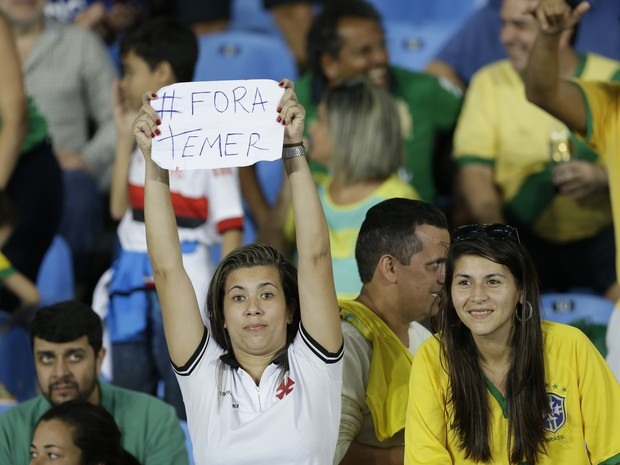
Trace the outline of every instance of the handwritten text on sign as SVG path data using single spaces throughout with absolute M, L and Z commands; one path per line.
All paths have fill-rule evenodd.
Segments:
M 152 158 L 161 167 L 171 170 L 215 168 L 247 166 L 261 160 L 273 160 L 281 158 L 284 127 L 276 122 L 278 103 L 284 91 L 275 80 L 253 80 L 221 81 L 180 83 L 164 87 L 157 92 L 158 98 L 150 102 L 161 119 L 161 135 L 153 139 Z

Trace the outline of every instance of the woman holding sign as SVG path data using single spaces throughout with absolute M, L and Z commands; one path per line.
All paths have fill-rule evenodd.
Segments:
M 157 127 L 158 115 L 149 103 L 150 94 L 145 95 L 144 103 L 132 129 L 146 160 L 145 193 L 145 211 L 148 248 L 162 309 L 170 356 L 182 389 L 196 464 L 272 464 L 276 463 L 321 464 L 331 463 L 335 449 L 340 413 L 342 338 L 332 273 L 330 249 L 326 222 L 306 160 L 302 140 L 305 110 L 296 100 L 292 82 L 285 80 L 279 84 L 285 89 L 273 123 L 285 125 L 283 159 L 290 185 L 296 226 L 299 263 L 299 272 L 273 248 L 260 244 L 247 245 L 231 252 L 218 266 L 208 292 L 209 329 L 203 325 L 193 288 L 183 267 L 169 193 L 168 172 L 151 161 L 151 139 L 161 131 Z

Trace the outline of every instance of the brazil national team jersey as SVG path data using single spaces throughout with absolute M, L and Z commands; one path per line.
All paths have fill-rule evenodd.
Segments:
M 544 420 L 546 435 L 546 453 L 538 457 L 537 465 L 620 465 L 620 386 L 600 354 L 583 333 L 574 327 L 550 322 L 542 322 L 545 365 L 545 386 L 551 410 Z M 448 377 L 440 362 L 440 347 L 437 338 L 430 338 L 419 349 L 413 361 L 405 436 L 405 465 L 431 465 L 472 465 L 477 462 L 465 458 L 454 430 L 449 427 L 453 413 L 451 404 L 446 407 Z M 493 458 L 492 463 L 496 465 L 509 465 L 507 445 L 508 427 L 506 402 L 500 393 L 491 383 L 487 382 L 491 420 L 489 439 Z

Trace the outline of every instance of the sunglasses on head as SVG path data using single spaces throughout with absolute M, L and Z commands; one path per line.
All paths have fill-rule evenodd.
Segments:
M 520 239 L 518 234 L 518 230 L 514 227 L 509 225 L 497 223 L 492 224 L 473 224 L 461 226 L 453 230 L 452 235 L 452 240 L 455 242 L 463 240 L 482 234 L 490 238 L 502 240 L 511 237 L 515 238 L 520 245 Z

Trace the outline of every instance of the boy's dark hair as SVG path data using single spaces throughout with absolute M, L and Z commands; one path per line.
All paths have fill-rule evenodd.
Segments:
M 15 227 L 18 220 L 17 213 L 11 200 L 9 196 L 4 190 L 0 190 L 0 227 L 4 227 L 7 226 L 11 227 Z
M 73 341 L 87 335 L 89 344 L 97 355 L 102 347 L 102 326 L 100 318 L 88 305 L 76 300 L 69 300 L 39 309 L 36 313 L 31 324 L 31 330 L 33 341 L 35 337 L 54 343 L 64 343 Z
M 121 57 L 132 51 L 138 56 L 146 61 L 150 68 L 154 69 L 158 64 L 165 61 L 170 64 L 178 82 L 188 82 L 193 80 L 194 70 L 198 55 L 198 44 L 195 34 L 189 26 L 175 19 L 167 17 L 158 17 L 145 23 L 122 38 L 120 46 Z

